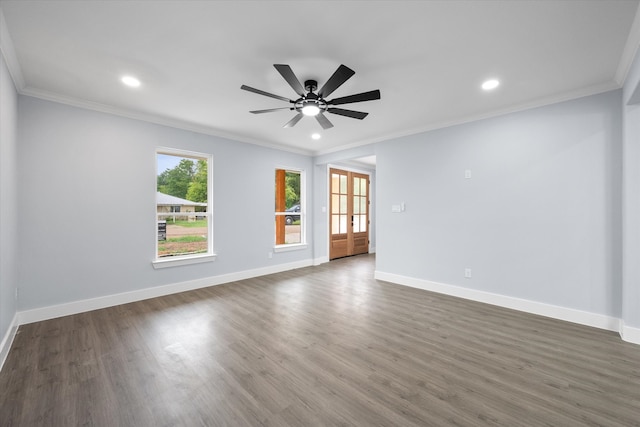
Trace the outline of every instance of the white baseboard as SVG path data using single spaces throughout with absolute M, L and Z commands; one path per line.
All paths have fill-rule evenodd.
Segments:
M 625 325 L 621 320 L 620 334 L 623 340 L 635 344 L 640 344 L 640 328 L 636 328 Z
M 379 280 L 462 298 L 543 316 L 607 330 L 621 332 L 621 319 L 612 317 L 533 301 L 486 292 L 445 284 L 388 273 L 376 271 L 374 277 Z M 625 336 L 627 332 L 630 338 L 622 337 L 627 341 L 640 343 L 640 329 L 628 328 L 632 331 L 625 331 Z
M 309 266 L 313 264 L 311 259 L 302 261 L 261 268 L 182 282 L 100 297 L 22 311 L 17 313 L 17 324 L 21 325 L 94 310 L 182 292 L 262 276 Z
M 11 323 L 5 335 L 0 343 L 0 370 L 1 370 L 5 362 L 14 339 L 19 325 L 18 321 L 18 317 L 17 312 L 13 318 Z
M 315 258 L 313 264 L 315 266 L 317 266 L 326 263 L 328 263 L 330 260 L 328 256 L 323 256 L 325 257 Z

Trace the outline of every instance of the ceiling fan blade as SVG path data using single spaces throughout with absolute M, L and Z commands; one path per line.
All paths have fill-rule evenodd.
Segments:
M 355 74 L 355 71 L 352 70 L 344 65 L 340 65 L 334 73 L 327 81 L 319 91 L 317 95 L 321 98 L 324 98 L 328 96 Z
M 368 113 L 338 108 L 328 108 L 327 111 L 331 113 L 340 115 L 348 117 L 362 120 L 363 119 L 368 115 Z
M 291 107 L 284 107 L 280 108 L 276 108 L 259 110 L 250 111 L 250 113 L 257 114 L 259 114 L 271 112 L 282 110 L 293 110 L 293 108 Z
M 293 127 L 303 118 L 304 114 L 302 113 L 298 113 L 297 115 L 283 126 L 283 128 L 289 128 Z
M 359 102 L 374 100 L 380 99 L 380 90 L 374 90 L 372 91 L 366 92 L 352 95 L 334 99 L 326 102 L 330 105 L 338 105 Z
M 320 113 L 315 116 L 318 122 L 322 127 L 325 130 L 333 127 L 333 125 L 324 114 Z
M 274 64 L 274 66 L 277 70 L 287 82 L 291 86 L 295 92 L 301 96 L 305 96 L 305 90 L 300 82 L 289 65 L 281 64 Z
M 284 101 L 293 103 L 293 101 L 287 98 L 283 97 L 273 94 L 257 89 L 245 85 L 241 85 L 241 89 L 252 92 L 258 94 L 270 97 Z

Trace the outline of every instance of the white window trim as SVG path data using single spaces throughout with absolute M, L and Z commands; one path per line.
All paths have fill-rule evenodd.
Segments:
M 207 159 L 207 212 L 198 212 L 192 214 L 199 216 L 206 216 L 208 225 L 207 236 L 207 252 L 198 254 L 170 257 L 158 258 L 158 231 L 157 222 L 158 216 L 156 203 L 154 207 L 154 233 L 155 247 L 154 258 L 152 261 L 153 268 L 157 269 L 216 261 L 217 256 L 213 250 L 213 154 L 197 152 L 165 147 L 157 147 L 155 156 L 156 162 L 156 177 L 158 176 L 157 155 L 162 154 L 170 155 L 194 159 Z M 155 189 L 154 194 L 157 192 L 157 182 L 154 182 Z M 182 217 L 193 213 L 180 213 Z
M 296 244 L 292 244 L 276 245 L 274 247 L 274 252 L 277 253 L 282 252 L 286 252 L 306 249 L 309 245 L 306 243 L 294 243 Z
M 306 249 L 308 245 L 306 237 L 307 222 L 306 217 L 306 194 L 307 190 L 306 185 L 306 171 L 303 169 L 288 167 L 282 167 L 276 166 L 274 170 L 284 170 L 287 172 L 295 172 L 300 174 L 300 216 L 302 224 L 301 229 L 300 243 L 282 244 L 279 245 L 275 244 L 275 237 L 276 233 L 275 226 L 273 231 L 274 241 L 274 253 L 293 251 Z M 274 211 L 274 216 L 279 215 L 287 215 L 284 213 Z M 275 194 L 275 187 L 274 189 L 274 196 Z
M 165 258 L 158 258 L 152 262 L 154 269 L 159 269 L 178 266 L 196 264 L 215 261 L 217 256 L 216 254 L 195 254 L 189 256 Z

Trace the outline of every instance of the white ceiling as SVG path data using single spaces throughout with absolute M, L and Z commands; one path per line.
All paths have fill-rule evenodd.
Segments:
M 621 87 L 640 38 L 640 26 L 635 18 L 639 2 L 626 0 L 576 1 L 151 1 L 0 1 L 3 18 L 0 45 L 20 93 L 245 141 L 311 154 L 323 153 Z M 323 131 L 315 119 L 306 117 L 293 128 L 282 128 L 295 114 L 288 110 L 254 116 L 249 110 L 285 107 L 282 101 L 239 90 L 242 84 L 290 98 L 297 97 L 272 64 L 289 64 L 300 80 L 317 79 L 320 87 L 341 63 L 357 73 L 330 96 L 334 98 L 380 88 L 382 100 L 343 105 L 347 108 L 371 113 L 362 121 L 327 113 L 335 128 Z M 143 83 L 139 89 L 124 88 L 119 79 L 125 74 L 136 75 Z M 480 84 L 487 78 L 500 78 L 501 86 L 491 93 L 481 91 Z M 320 141 L 309 138 L 314 131 L 322 134 Z

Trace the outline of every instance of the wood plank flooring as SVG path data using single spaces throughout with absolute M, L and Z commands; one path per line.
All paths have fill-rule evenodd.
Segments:
M 340 259 L 331 263 L 21 326 L 0 376 L 0 426 L 448 426 L 640 426 L 640 346 L 623 342 L 618 334 L 373 280 L 374 255 Z

